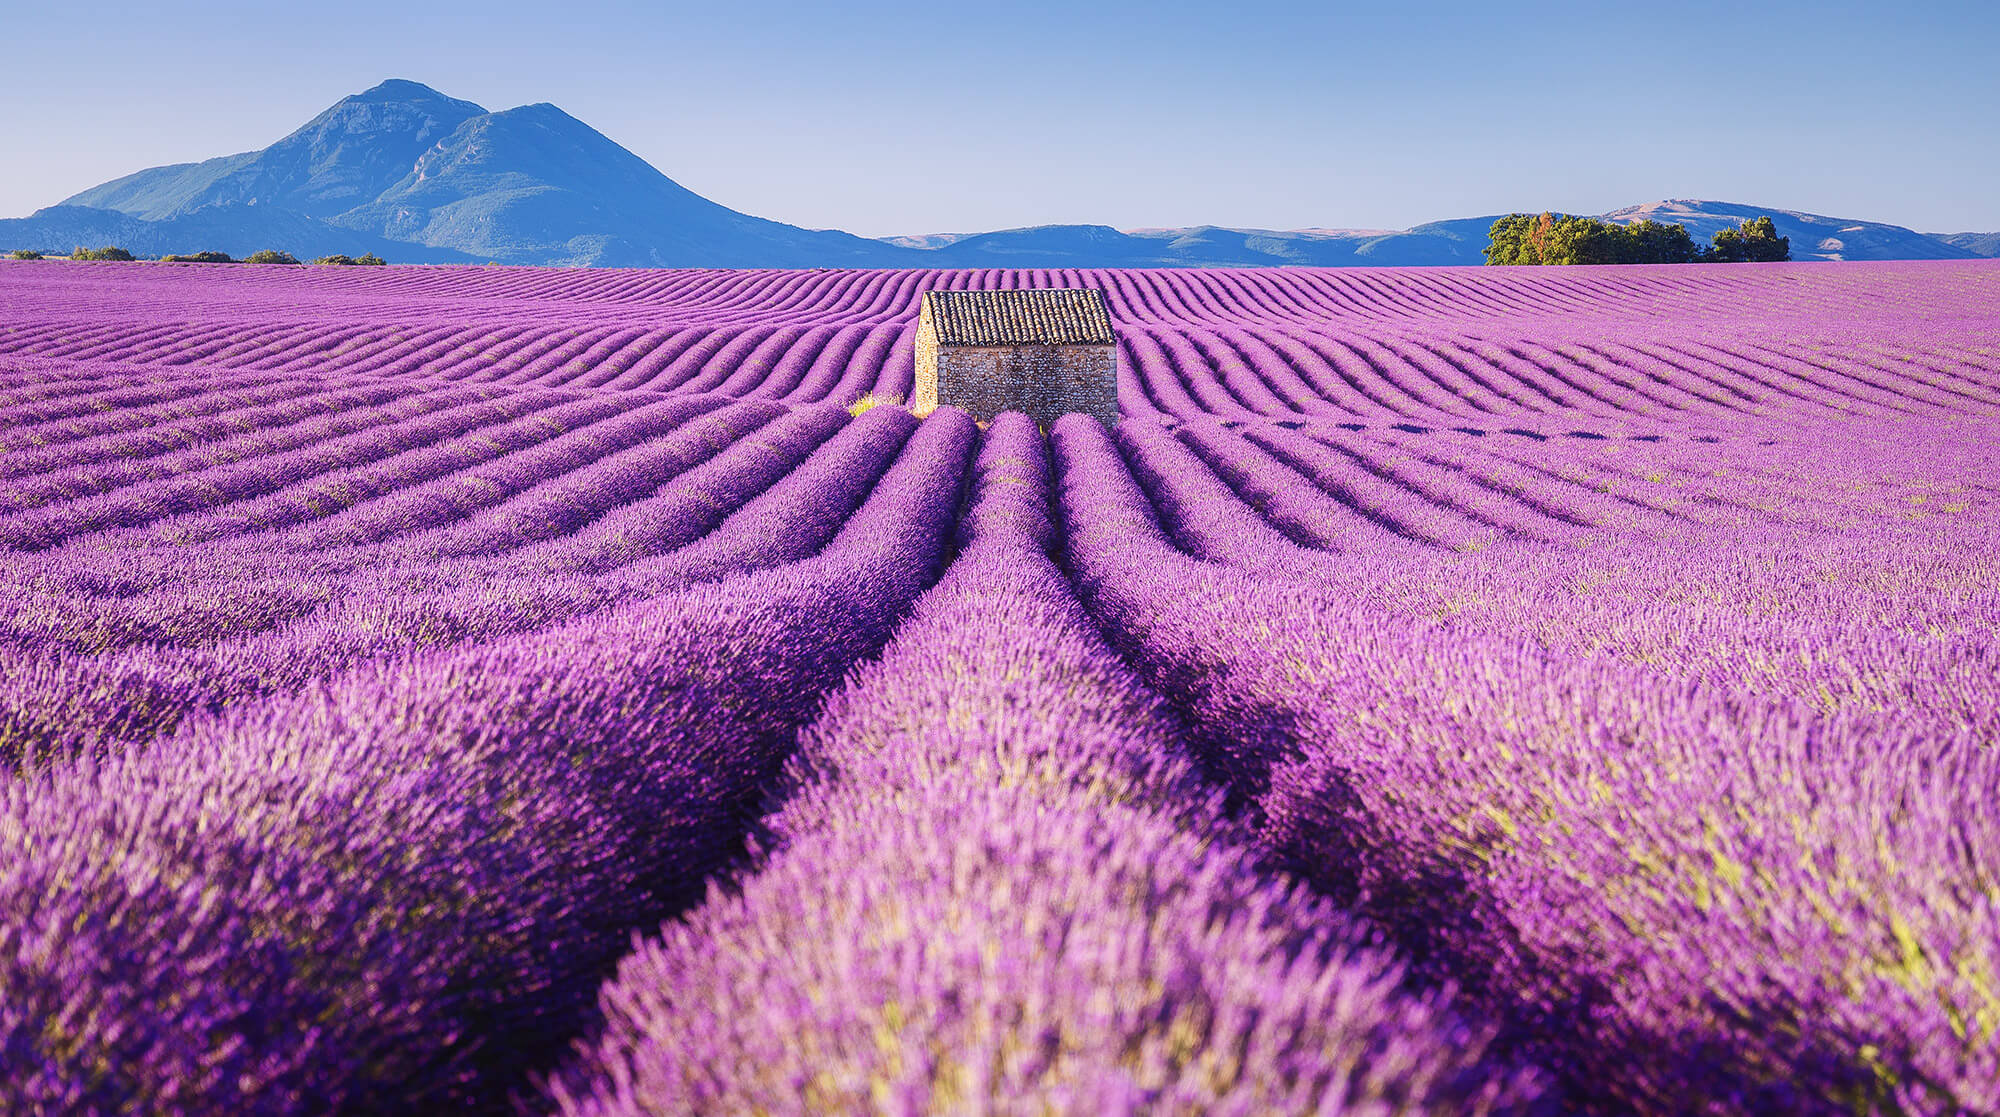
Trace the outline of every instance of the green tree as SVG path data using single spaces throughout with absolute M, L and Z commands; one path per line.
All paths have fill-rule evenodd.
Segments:
M 1622 226 L 1587 217 L 1573 217 L 1556 222 L 1558 262 L 1569 264 L 1621 264 L 1633 262 L 1631 239 Z
M 10 259 L 21 260 L 39 260 L 43 258 L 43 253 L 30 249 L 15 249 L 9 253 Z
M 74 260 L 129 262 L 135 259 L 132 253 L 120 247 L 114 246 L 104 246 L 94 250 L 78 245 L 71 254 L 70 258 Z
M 301 262 L 289 253 L 267 249 L 254 253 L 245 259 L 244 263 L 257 264 L 273 264 L 296 265 Z
M 1790 260 L 1789 238 L 1777 236 L 1774 223 L 1768 215 L 1743 221 L 1736 229 L 1723 229 L 1714 234 L 1711 248 L 1704 259 L 1713 262 L 1782 262 Z
M 1662 223 L 1646 219 L 1623 227 L 1631 243 L 1630 259 L 1622 262 L 1657 264 L 1675 264 L 1697 262 L 1703 255 L 1683 224 L 1675 223 Z
M 1687 263 L 1704 258 L 1684 226 L 1644 220 L 1626 226 L 1596 218 L 1545 212 L 1539 215 L 1511 214 L 1496 221 L 1489 231 L 1489 245 L 1484 251 L 1488 265 L 1537 265 Z
M 369 252 L 355 260 L 356 264 L 362 266 L 382 266 L 386 265 L 387 261 L 373 253 Z
M 1487 265 L 1531 265 L 1543 263 L 1534 247 L 1532 236 L 1538 217 L 1516 213 L 1496 220 L 1489 230 L 1489 245 L 1482 251 Z M 1550 215 L 1544 214 L 1542 220 Z
M 160 258 L 161 262 L 176 263 L 236 263 L 234 259 L 226 253 L 218 251 L 209 250 L 190 254 L 174 254 L 164 255 Z

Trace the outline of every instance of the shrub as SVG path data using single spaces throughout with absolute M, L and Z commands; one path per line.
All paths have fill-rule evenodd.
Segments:
M 355 260 L 354 263 L 361 266 L 382 266 L 386 265 L 387 261 L 371 252 Z
M 43 254 L 37 251 L 29 249 L 16 249 L 9 253 L 9 258 L 17 260 L 38 260 L 43 258 Z
M 385 260 L 371 252 L 365 254 L 358 258 L 342 254 L 336 254 L 319 257 L 311 261 L 314 265 L 335 266 L 380 266 L 386 264 Z
M 174 254 L 164 255 L 160 258 L 161 262 L 176 263 L 236 263 L 235 259 L 226 253 L 212 250 L 188 254 Z
M 244 262 L 254 264 L 299 265 L 300 261 L 290 253 L 268 249 L 257 252 L 246 258 Z
M 72 260 L 127 262 L 133 261 L 135 257 L 128 251 L 118 246 L 105 246 L 95 249 L 91 249 L 78 245 L 69 256 Z
M 1714 234 L 1711 248 L 1704 258 L 1712 262 L 1783 262 L 1789 260 L 1789 238 L 1777 236 L 1773 220 L 1766 215 L 1742 222 L 1736 229 L 1723 229 Z

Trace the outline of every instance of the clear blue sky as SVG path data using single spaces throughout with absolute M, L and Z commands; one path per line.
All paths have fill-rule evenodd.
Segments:
M 16 216 L 137 168 L 263 147 L 339 98 L 389 77 L 407 77 L 495 109 L 548 100 L 609 135 L 691 189 L 737 209 L 798 224 L 878 235 L 1053 223 L 1401 228 L 1425 220 L 1547 208 L 1586 213 L 1669 196 L 1723 199 L 1951 231 L 2000 229 L 2000 2 L 1515 3 L 1433 0 L 1367 3 L 882 2 L 764 3 L 425 2 L 45 4 L 0 0 L 0 216 Z

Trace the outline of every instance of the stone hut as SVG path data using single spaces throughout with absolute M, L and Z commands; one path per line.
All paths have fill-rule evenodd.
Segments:
M 1021 410 L 1044 425 L 1069 412 L 1088 412 L 1110 427 L 1118 422 L 1116 341 L 1102 292 L 1095 289 L 1039 289 L 1000 291 L 931 291 L 924 294 L 915 342 L 915 385 L 911 406 L 920 412 L 935 405 L 959 406 L 983 423 L 1005 410 Z

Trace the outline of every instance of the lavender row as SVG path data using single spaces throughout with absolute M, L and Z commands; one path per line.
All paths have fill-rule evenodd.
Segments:
M 8 744 L 6 759 L 34 758 L 36 763 L 127 746 L 169 731 L 185 718 L 365 665 L 568 623 L 608 607 L 812 557 L 840 533 L 870 493 L 922 492 L 964 456 L 967 434 L 958 422 L 929 423 L 915 439 L 908 414 L 884 409 L 853 424 L 823 444 L 804 411 L 780 420 L 769 444 L 746 437 L 654 500 L 650 538 L 662 547 L 592 571 L 553 562 L 563 544 L 516 566 L 410 573 L 366 572 L 344 579 L 214 591 L 212 612 L 188 609 L 189 599 L 161 592 L 133 607 L 124 643 L 143 638 L 147 644 L 108 656 L 32 647 L 8 656 L 12 668 L 0 689 L 0 740 Z M 64 624 L 59 597 L 51 626 Z M 795 471 L 790 464 L 812 452 Z
M 1121 316 L 1137 321 L 1166 320 L 1292 322 L 1333 318 L 1359 323 L 1505 320 L 1586 313 L 1642 324 L 1662 316 L 1762 323 L 1806 304 L 1858 321 L 1923 312 L 1943 303 L 1947 311 L 1979 306 L 1991 267 L 1978 262 L 1857 264 L 1834 269 L 1790 268 L 1744 269 L 1723 278 L 1670 267 L 1553 275 L 1494 269 L 1079 270 L 1075 269 L 753 271 L 729 270 L 606 271 L 517 268 L 392 268 L 364 275 L 260 273 L 253 269 L 195 275 L 168 269 L 77 269 L 9 264 L 0 273 L 19 305 L 94 311 L 116 284 L 119 304 L 184 321 L 242 316 L 271 320 L 321 299 L 362 313 L 402 311 L 444 302 L 463 310 L 530 311 L 554 318 L 592 310 L 637 318 L 678 316 L 740 321 L 797 321 L 847 314 L 860 321 L 899 315 L 925 287 L 1105 286 Z
M 1360 904 L 1434 975 L 1464 982 L 1475 1001 L 1511 1024 L 1507 1043 L 1562 1071 L 1572 1104 L 1620 1112 L 1991 1111 L 1995 1106 L 1993 971 L 2000 913 L 1981 884 L 1995 873 L 2000 821 L 1980 791 L 1999 776 L 1986 732 L 1939 712 L 1825 711 L 1783 696 L 1695 685 L 1601 658 L 1564 658 L 1514 634 L 1408 616 L 1331 581 L 1283 583 L 1193 560 L 1173 546 L 1114 446 L 1091 424 L 1057 425 L 1070 556 L 1090 607 L 1128 659 L 1188 717 L 1205 760 L 1261 822 L 1263 845 L 1330 895 Z
M 350 467 L 459 434 L 484 423 L 519 417 L 527 401 L 482 390 L 415 393 L 384 386 L 378 399 L 283 426 L 266 428 L 214 448 L 192 451 L 198 459 L 187 467 L 159 471 L 141 462 L 128 467 L 107 466 L 85 477 L 56 477 L 45 486 L 24 486 L 14 512 L 0 519 L 0 547 L 37 550 L 90 531 L 143 525 L 161 517 L 253 497 L 331 469 Z
M 115 453 L 109 462 L 89 453 L 42 455 L 49 468 L 25 474 L 5 489 L 4 512 L 11 513 L 76 500 L 147 482 L 179 480 L 205 469 L 291 451 L 308 442 L 408 417 L 394 408 L 400 402 L 406 409 L 421 396 L 410 385 L 372 384 L 342 391 L 316 394 L 256 409 L 243 422 L 231 424 L 215 438 L 155 455 Z M 433 406 L 463 405 L 469 397 L 461 396 Z
M 1981 341 L 1992 325 L 1985 264 L 1775 270 L 1758 276 L 1496 276 L 1487 271 L 1229 273 L 1092 271 L 846 272 L 804 281 L 787 273 L 686 274 L 661 286 L 658 301 L 591 297 L 588 274 L 545 280 L 534 302 L 521 304 L 515 279 L 471 270 L 438 274 L 377 303 L 341 298 L 341 287 L 311 285 L 280 301 L 269 287 L 204 274 L 163 287 L 140 275 L 53 276 L 52 269 L 0 270 L 0 288 L 28 321 L 0 344 L 0 353 L 39 353 L 174 375 L 208 365 L 290 376 L 327 374 L 425 382 L 723 394 L 846 404 L 863 394 L 905 399 L 912 381 L 908 337 L 920 295 L 930 289 L 1003 289 L 1051 282 L 1103 289 L 1123 339 L 1122 394 L 1129 414 L 1177 419 L 1325 416 L 1438 424 L 1532 420 L 1618 430 L 1637 420 L 1667 426 L 1753 419 L 1992 415 L 2000 408 L 2000 377 Z M 123 325 L 78 320 L 79 283 L 104 317 L 116 313 Z
M 164 404 L 117 406 L 65 421 L 24 425 L 8 432 L 17 452 L 0 457 L 0 477 L 28 477 L 116 458 L 149 457 L 189 447 L 266 422 L 263 408 L 324 390 L 325 386 L 317 381 L 234 377 L 207 385 L 200 393 Z
M 623 400 L 613 397 L 536 399 L 536 392 L 514 398 L 534 410 L 522 416 L 480 426 L 454 436 L 441 437 L 366 465 L 320 474 L 267 495 L 157 522 L 136 533 L 137 542 L 187 544 L 254 532 L 270 532 L 322 520 L 369 501 L 429 494 L 450 479 L 504 495 L 556 473 L 657 437 L 691 418 L 728 402 L 718 397 L 682 397 L 663 401 Z M 99 538 L 96 545 L 117 545 L 121 540 Z
M 617 566 L 602 560 L 603 546 L 579 549 L 579 540 L 566 536 L 526 550 L 517 549 L 551 534 L 550 521 L 585 519 L 598 504 L 630 501 L 632 506 L 612 514 L 621 540 L 643 539 L 651 550 L 670 550 L 692 542 L 804 459 L 848 419 L 839 409 L 794 412 L 757 434 L 770 415 L 768 405 L 747 405 L 699 418 L 652 444 L 662 456 L 653 464 L 669 476 L 586 470 L 579 485 L 557 480 L 515 506 L 507 504 L 450 532 L 456 538 L 475 531 L 493 543 L 490 560 L 438 561 L 436 543 L 419 533 L 402 548 L 375 546 L 312 554 L 286 554 L 275 564 L 270 548 L 231 541 L 195 547 L 160 547 L 106 552 L 76 548 L 47 552 L 18 564 L 19 589 L 5 595 L 9 623 L 0 630 L 10 642 L 29 649 L 47 640 L 90 652 L 137 643 L 188 647 L 246 635 L 360 594 L 373 601 L 490 588 L 497 582 L 576 575 Z M 903 430 L 886 415 L 855 433 L 855 438 L 874 446 L 873 432 Z M 895 452 L 901 434 L 871 453 Z M 818 465 L 809 474 L 823 480 L 829 468 Z M 880 468 L 858 479 L 871 485 Z M 76 607 L 88 603 L 87 619 Z
M 1602 451 L 1519 453 L 1519 462 L 1470 440 L 1385 432 L 1374 436 L 1463 475 L 1575 532 L 1564 546 L 1542 546 L 1522 532 L 1491 549 L 1453 556 L 1438 550 L 1355 550 L 1356 561 L 1329 562 L 1321 553 L 1335 543 L 1291 510 L 1326 482 L 1318 471 L 1244 473 L 1241 450 L 1205 461 L 1141 424 L 1126 424 L 1119 436 L 1131 465 L 1155 498 L 1163 525 L 1195 556 L 1343 587 L 1415 615 L 1451 616 L 1492 631 L 1523 634 L 1568 653 L 1606 654 L 1685 677 L 1795 698 L 1818 707 L 1915 713 L 1946 731 L 1992 732 L 2000 723 L 1982 679 L 2000 660 L 1991 632 L 2000 618 L 2000 595 L 1984 545 L 2000 506 L 1975 483 L 1993 456 L 1980 432 L 1893 426 L 1847 431 L 1840 449 L 1806 456 L 1790 439 L 1686 449 L 1609 445 Z M 1393 524 L 1432 510 L 1416 490 L 1382 507 Z M 1237 432 L 1262 445 L 1284 431 L 1243 426 Z M 1230 438 L 1213 428 L 1199 436 L 1209 443 Z
M 785 807 L 770 821 L 769 852 L 754 874 L 638 948 L 601 995 L 606 1031 L 550 1088 L 561 1113 L 762 1112 L 1252 1113 L 1360 1110 L 1467 1113 L 1515 1111 L 1533 1097 L 1536 1080 L 1482 1064 L 1482 1035 L 1454 1018 L 1439 996 L 1405 992 L 1400 967 L 1322 904 L 1263 874 L 1213 809 L 1213 797 L 1180 753 L 1174 719 L 1103 644 L 1051 558 L 1047 453 L 1033 424 L 1014 414 L 995 422 L 982 449 L 959 556 L 879 660 L 857 673 L 802 738 Z
M 751 805 L 827 687 L 887 639 L 898 617 L 936 574 L 960 491 L 971 423 L 947 413 L 931 420 L 962 451 L 957 468 L 931 460 L 921 483 L 872 498 L 815 560 L 639 603 L 575 626 L 357 675 L 190 726 L 160 747 L 0 788 L 0 897 L 9 913 L 0 1042 L 14 1071 L 0 1086 L 8 1109 L 140 1109 L 156 1113 L 402 1112 L 494 1103 L 587 1019 L 588 994 L 635 924 L 670 912 L 733 854 Z

